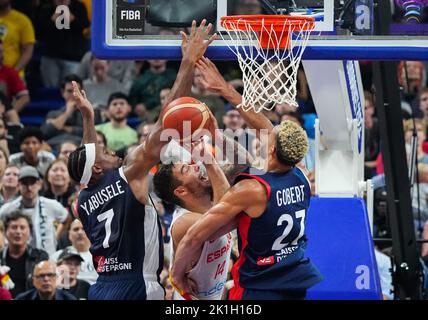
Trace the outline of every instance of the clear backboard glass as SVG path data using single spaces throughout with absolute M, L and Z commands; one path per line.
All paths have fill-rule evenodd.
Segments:
M 155 58 L 180 59 L 180 40 L 179 31 L 188 28 L 192 19 L 201 20 L 206 17 L 215 26 L 214 31 L 224 35 L 223 39 L 216 40 L 206 53 L 209 57 L 215 59 L 234 59 L 227 46 L 227 38 L 220 24 L 220 17 L 227 15 L 235 15 L 283 13 L 314 17 L 316 24 L 303 59 L 403 59 L 428 60 L 428 0 L 411 1 L 399 0 L 357 0 L 353 1 L 337 0 L 292 0 L 286 1 L 270 0 L 99 0 L 93 0 L 93 28 L 93 50 L 96 55 L 107 58 Z M 382 16 L 381 20 L 390 21 L 388 34 L 381 35 L 375 25 L 379 24 L 377 11 L 387 5 L 389 6 L 388 16 Z

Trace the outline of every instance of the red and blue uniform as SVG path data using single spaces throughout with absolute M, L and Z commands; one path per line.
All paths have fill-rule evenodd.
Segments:
M 163 266 L 163 244 L 160 223 L 156 212 L 152 205 L 145 205 L 139 202 L 134 195 L 123 172 L 123 167 L 108 172 L 96 183 L 80 192 L 77 205 L 79 217 L 86 233 L 91 242 L 90 251 L 93 257 L 94 265 L 99 275 L 97 282 L 89 289 L 89 299 L 125 300 L 136 299 L 142 300 L 149 299 L 163 299 L 164 290 L 159 281 L 159 276 Z
M 260 182 L 267 190 L 268 200 L 265 211 L 258 218 L 252 218 L 244 212 L 239 214 L 238 233 L 240 257 L 233 267 L 232 273 L 235 285 L 230 294 L 229 299 L 252 299 L 256 300 L 265 299 L 273 300 L 280 299 L 303 299 L 306 295 L 306 290 L 322 280 L 321 275 L 309 258 L 305 257 L 305 250 L 307 243 L 305 232 L 306 216 L 310 202 L 310 184 L 303 172 L 299 168 L 295 167 L 284 173 L 277 173 L 261 171 L 254 168 L 248 168 L 238 175 L 234 184 L 244 179 L 254 179 Z

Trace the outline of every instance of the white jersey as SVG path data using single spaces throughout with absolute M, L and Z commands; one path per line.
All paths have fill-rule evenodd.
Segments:
M 197 299 L 204 300 L 220 300 L 227 280 L 232 243 L 232 234 L 228 233 L 215 240 L 205 242 L 199 259 L 197 263 L 189 273 L 189 277 L 193 279 L 197 283 L 198 289 Z M 173 218 L 170 229 L 172 228 L 176 220 L 190 211 L 178 207 L 174 212 Z M 173 300 L 184 300 L 178 292 L 174 291 Z M 171 261 L 173 261 L 173 241 L 170 242 Z
M 22 204 L 22 196 L 19 196 L 18 198 L 3 205 L 0 209 L 0 219 L 4 219 L 8 215 L 17 210 L 21 210 L 26 215 L 32 219 L 33 227 L 31 238 L 31 244 L 34 248 L 45 250 L 50 255 L 56 252 L 56 247 L 57 243 L 56 238 L 55 222 L 64 223 L 68 216 L 68 211 L 58 201 L 39 196 L 34 207 L 30 208 L 25 208 Z

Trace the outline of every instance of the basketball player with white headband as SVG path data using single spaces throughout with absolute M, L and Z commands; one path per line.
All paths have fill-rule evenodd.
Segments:
M 151 168 L 159 162 L 161 149 L 167 142 L 160 141 L 162 126 L 160 120 L 156 123 L 144 145 L 140 145 L 127 159 L 126 166 L 122 166 L 122 160 L 114 154 L 108 152 L 96 144 L 96 134 L 94 124 L 94 112 L 91 104 L 74 82 L 74 96 L 78 107 L 83 117 L 84 134 L 83 139 L 84 144 L 69 155 L 68 169 L 71 177 L 87 187 L 80 192 L 77 205 L 77 211 L 86 233 L 91 242 L 90 250 L 93 256 L 95 267 L 99 275 L 97 282 L 90 288 L 89 299 L 123 300 L 128 299 L 164 299 L 164 290 L 159 281 L 159 276 L 163 266 L 163 249 L 161 229 L 157 214 L 149 198 L 148 174 Z M 195 20 L 189 37 L 182 32 L 182 49 L 183 57 L 177 77 L 166 105 L 175 99 L 190 93 L 196 62 L 201 58 L 209 44 L 214 40 L 215 36 L 207 37 L 213 25 L 206 26 L 205 19 L 197 29 Z

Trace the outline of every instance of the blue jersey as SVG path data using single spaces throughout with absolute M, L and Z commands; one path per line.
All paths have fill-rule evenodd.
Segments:
M 234 291 L 239 294 L 238 288 L 260 290 L 304 290 L 319 282 L 321 277 L 318 271 L 308 258 L 304 256 L 307 240 L 304 232 L 306 216 L 310 201 L 310 185 L 306 177 L 299 168 L 294 168 L 285 173 L 263 172 L 253 168 L 248 168 L 239 174 L 235 182 L 236 183 L 244 179 L 255 179 L 264 185 L 268 194 L 268 201 L 266 209 L 259 218 L 252 218 L 243 212 L 239 216 L 238 228 L 240 257 L 232 272 L 236 284 L 240 286 Z M 239 297 L 230 296 L 234 299 L 239 299 Z
M 94 265 L 98 273 L 103 276 L 121 276 L 135 274 L 155 276 L 159 281 L 159 275 L 163 266 L 163 247 L 160 223 L 156 212 L 152 206 L 140 203 L 135 197 L 123 173 L 123 167 L 108 172 L 95 184 L 81 191 L 79 195 L 77 207 L 79 216 L 85 231 L 91 243 L 90 251 L 93 256 Z

